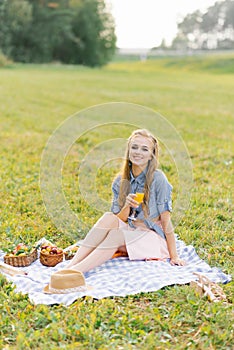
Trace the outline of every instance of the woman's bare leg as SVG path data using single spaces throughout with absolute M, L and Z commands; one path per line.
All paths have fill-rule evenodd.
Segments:
M 73 259 L 72 259 L 66 267 L 66 268 L 70 268 L 81 261 L 89 255 L 106 237 L 108 233 L 111 229 L 117 229 L 119 225 L 118 222 L 119 222 L 117 217 L 112 213 L 111 212 L 107 212 L 101 217 L 89 232 L 82 243 Z
M 72 269 L 75 269 L 82 272 L 86 272 L 102 264 L 106 261 L 110 259 L 119 247 L 123 247 L 125 244 L 125 240 L 124 235 L 121 229 L 112 229 L 107 235 L 106 237 L 99 246 L 95 249 L 85 258 L 81 261 L 74 265 L 73 265 Z

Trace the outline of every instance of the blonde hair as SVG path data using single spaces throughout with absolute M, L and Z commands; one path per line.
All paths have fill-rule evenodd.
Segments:
M 137 136 L 142 136 L 149 139 L 152 142 L 153 146 L 152 154 L 152 158 L 149 162 L 146 174 L 146 178 L 144 188 L 144 201 L 142 205 L 143 211 L 146 218 L 149 212 L 149 201 L 150 187 L 154 177 L 154 173 L 158 166 L 158 155 L 159 157 L 158 141 L 148 130 L 144 129 L 138 129 L 133 131 L 128 140 L 125 156 L 124 163 L 123 161 L 122 171 L 120 172 L 121 176 L 119 196 L 119 204 L 121 209 L 124 206 L 127 196 L 130 192 L 130 180 L 131 162 L 129 158 L 129 154 L 130 144 L 133 138 Z

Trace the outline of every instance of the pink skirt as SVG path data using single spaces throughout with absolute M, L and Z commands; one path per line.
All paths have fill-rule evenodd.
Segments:
M 157 260 L 165 260 L 170 257 L 168 250 L 167 244 L 166 240 L 154 231 L 147 228 L 143 223 L 139 222 L 134 223 L 136 229 L 132 228 L 126 223 L 119 219 L 119 228 L 123 233 L 125 238 L 126 248 L 128 255 L 130 260 L 148 260 L 152 259 Z

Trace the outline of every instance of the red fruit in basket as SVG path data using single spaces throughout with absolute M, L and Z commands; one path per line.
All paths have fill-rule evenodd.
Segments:
M 23 243 L 19 243 L 14 250 L 15 252 L 15 253 L 22 249 L 28 250 L 27 249 L 29 248 Z
M 24 243 L 20 243 L 16 246 L 16 250 L 17 248 L 19 250 L 22 246 L 26 245 Z

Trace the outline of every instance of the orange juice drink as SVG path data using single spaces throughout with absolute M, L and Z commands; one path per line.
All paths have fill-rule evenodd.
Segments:
M 135 192 L 137 193 L 134 195 L 136 195 L 134 199 L 135 200 L 140 204 L 143 202 L 144 197 L 144 193 Z

